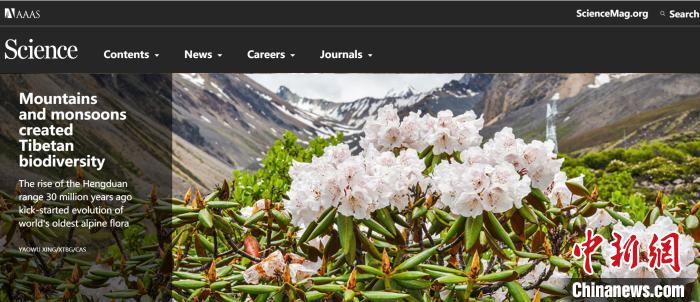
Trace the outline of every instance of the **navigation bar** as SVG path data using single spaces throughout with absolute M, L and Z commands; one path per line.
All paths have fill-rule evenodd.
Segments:
M 700 28 L 650 28 L 642 30 L 624 27 L 595 30 L 572 28 L 495 28 L 478 30 L 467 28 L 415 28 L 410 30 L 391 28 L 375 28 L 368 30 L 328 28 L 306 29 L 253 28 L 249 29 L 223 28 L 211 29 L 183 28 L 175 30 L 166 28 L 150 28 L 133 31 L 114 28 L 88 28 L 68 30 L 58 28 L 22 30 L 0 28 L 0 73 L 31 72 L 320 72 L 588 72 L 700 72 L 700 66 L 693 37 L 700 36 Z M 43 49 L 39 57 L 32 57 L 25 51 L 18 51 L 19 57 L 3 46 L 9 39 L 16 40 L 13 50 L 31 46 L 35 49 Z M 645 56 L 650 53 L 661 59 L 650 60 Z

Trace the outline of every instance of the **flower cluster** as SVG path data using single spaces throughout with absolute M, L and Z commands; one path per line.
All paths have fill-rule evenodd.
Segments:
M 422 173 L 425 167 L 415 150 L 404 150 L 397 157 L 391 152 L 380 152 L 371 148 L 359 155 L 351 156 L 349 146 L 344 144 L 325 148 L 322 156 L 313 158 L 311 163 L 294 162 L 289 171 L 293 181 L 284 208 L 292 214 L 292 223 L 298 226 L 306 226 L 318 218 L 327 208 L 336 207 L 341 214 L 359 219 L 369 218 L 371 212 L 391 205 L 401 210 L 407 206 L 411 187 L 425 183 Z
M 560 171 L 564 159 L 556 159 L 557 155 L 554 152 L 554 144 L 550 141 L 542 142 L 534 139 L 531 143 L 526 143 L 521 139 L 515 137 L 511 128 L 506 127 L 494 135 L 494 138 L 486 142 L 483 147 L 485 153 L 490 155 L 491 159 L 497 161 L 502 160 L 511 163 L 520 173 L 528 175 L 532 182 L 532 186 L 546 192 L 555 180 L 555 177 Z
M 408 205 L 412 188 L 417 185 L 426 188 L 429 182 L 433 190 L 441 195 L 438 206 L 449 207 L 454 214 L 470 217 L 478 216 L 484 211 L 499 213 L 506 211 L 514 206 L 520 208 L 522 199 L 530 192 L 531 187 L 537 187 L 559 204 L 569 205 L 573 196 L 566 186 L 567 177 L 559 170 L 564 159 L 557 159 L 552 142 L 533 141 L 529 144 L 515 137 L 511 128 L 505 128 L 480 147 L 482 139 L 479 133 L 484 121 L 471 111 L 455 117 L 450 110 L 440 112 L 435 116 L 412 112 L 401 121 L 396 109 L 390 106 L 379 108 L 377 118 L 366 123 L 364 129 L 365 135 L 360 144 L 365 150 L 358 156 L 351 155 L 349 147 L 343 144 L 326 148 L 323 156 L 314 158 L 311 163 L 295 162 L 290 170 L 292 185 L 284 207 L 292 214 L 293 224 L 305 227 L 328 208 L 336 206 L 341 214 L 359 219 L 368 218 L 373 211 L 389 206 L 402 210 Z M 446 154 L 450 157 L 459 155 L 462 163 L 450 160 L 437 164 L 428 180 L 422 174 L 426 167 L 416 152 L 430 146 L 435 157 Z M 401 150 L 397 157 L 393 152 Z
M 484 210 L 496 213 L 505 212 L 514 206 L 518 208 L 522 206 L 522 198 L 530 192 L 530 180 L 528 176 L 521 177 L 511 165 L 504 162 L 493 165 L 487 161 L 481 149 L 475 147 L 464 153 L 469 154 L 468 160 L 461 164 L 444 162 L 436 166 L 431 178 L 433 187 L 441 194 L 439 199 L 442 206 L 449 207 L 453 214 L 469 217 L 481 215 Z
M 376 119 L 367 121 L 363 129 L 365 136 L 360 144 L 366 149 L 370 144 L 382 151 L 392 150 L 396 148 L 409 148 L 417 150 L 422 150 L 429 146 L 433 146 L 433 154 L 451 153 L 463 150 L 473 146 L 478 146 L 483 139 L 479 133 L 484 124 L 483 118 L 478 118 L 471 110 L 459 116 L 453 116 L 452 111 L 447 110 L 439 112 L 436 117 L 427 114 L 422 116 L 417 112 L 412 112 L 401 121 L 396 109 L 390 106 L 386 106 L 379 109 Z
M 582 183 L 582 177 L 570 180 L 559 170 L 564 159 L 557 159 L 552 142 L 533 141 L 529 144 L 515 137 L 511 128 L 505 127 L 481 147 L 471 147 L 459 153 L 463 164 L 443 162 L 436 167 L 432 175 L 432 185 L 441 195 L 442 205 L 448 206 L 453 213 L 461 216 L 472 217 L 480 215 L 484 210 L 496 213 L 504 212 L 513 207 L 520 208 L 522 199 L 530 192 L 531 186 L 542 190 L 556 204 L 569 205 L 573 196 L 566 184 L 567 180 Z

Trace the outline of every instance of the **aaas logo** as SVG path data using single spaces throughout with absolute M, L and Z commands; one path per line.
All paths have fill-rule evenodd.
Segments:
M 4 18 L 7 19 L 39 19 L 40 17 L 40 11 L 38 10 L 21 10 L 13 8 L 5 8 L 4 11 Z

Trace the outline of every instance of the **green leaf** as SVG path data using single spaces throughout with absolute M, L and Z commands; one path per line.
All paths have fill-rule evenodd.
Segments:
M 35 274 L 25 274 L 29 279 L 38 283 L 43 284 L 47 284 L 58 285 L 63 283 L 63 281 L 58 279 L 41 275 Z
M 395 301 L 409 297 L 409 295 L 404 293 L 399 293 L 379 291 L 366 291 L 361 293 L 363 296 L 371 301 Z
M 376 247 L 369 239 L 367 236 L 357 236 L 360 238 L 362 247 L 373 257 L 378 260 L 381 260 L 382 255 L 381 254 Z
M 212 242 L 207 239 L 205 235 L 201 234 L 197 234 L 199 240 L 202 244 L 205 249 L 209 252 L 213 252 L 214 248 L 214 246 Z
M 526 195 L 526 200 L 536 209 L 542 211 L 546 211 L 546 206 L 544 205 L 551 202 L 548 199 L 540 189 L 532 187 L 531 190 L 530 194 Z
M 465 223 L 467 218 L 466 217 L 460 216 L 458 219 L 453 222 L 452 222 L 451 226 L 442 241 L 446 243 L 450 241 L 461 232 L 465 231 Z
M 109 278 L 121 276 L 119 272 L 104 270 L 103 270 L 94 269 L 90 271 L 90 273 L 101 277 Z
M 380 276 L 382 277 L 386 275 L 379 269 L 371 266 L 365 265 L 357 265 L 357 268 L 367 273 L 369 273 L 376 276 Z
M 394 280 L 397 284 L 404 288 L 408 289 L 417 290 L 426 289 L 430 287 L 431 286 L 431 282 L 430 281 L 420 280 Z
M 229 201 L 210 201 L 206 203 L 206 207 L 209 208 L 222 209 L 226 209 L 234 207 L 238 205 L 238 203 L 237 202 Z
M 198 280 L 204 280 L 204 276 L 200 274 L 190 273 L 188 272 L 174 271 L 173 274 L 174 275 L 179 278 L 183 279 Z
M 661 210 L 657 207 L 653 207 L 651 211 L 649 212 L 648 217 L 648 221 L 645 220 L 645 224 L 647 225 L 651 225 L 655 223 L 656 219 L 657 220 L 661 213 Z
M 258 284 L 260 285 L 240 285 L 234 286 L 231 288 L 235 291 L 251 294 L 267 294 L 275 292 L 281 289 L 281 287 L 280 286 L 268 285 Z
M 424 262 L 432 256 L 438 251 L 438 247 L 436 246 L 431 248 L 430 248 L 421 252 L 406 260 L 397 266 L 394 271 L 399 272 L 405 270 L 410 269 Z
M 199 221 L 205 228 L 210 229 L 214 226 L 214 222 L 211 217 L 211 213 L 208 212 L 210 211 L 206 209 L 203 209 L 199 210 Z
M 252 215 L 244 222 L 244 226 L 248 227 L 256 223 L 261 220 L 265 217 L 265 211 L 257 211 Z
M 416 219 L 422 217 L 426 214 L 428 210 L 427 207 L 423 206 L 418 206 L 414 208 L 412 212 L 412 219 Z
M 114 291 L 107 293 L 104 294 L 104 297 L 112 299 L 127 299 L 136 297 L 140 296 L 139 291 L 137 290 L 123 290 L 121 291 Z
M 567 296 L 570 294 L 566 291 L 547 284 L 541 284 L 539 287 L 541 291 L 541 292 L 556 296 Z
M 385 228 L 382 225 L 375 221 L 371 219 L 364 219 L 366 220 L 362 220 L 362 223 L 370 229 L 378 233 L 379 233 L 388 238 L 392 238 L 395 236 Z
M 467 217 L 464 226 L 464 240 L 465 248 L 468 252 L 475 244 L 479 238 L 479 234 L 482 228 L 483 224 L 483 217 L 484 216 L 480 215 L 476 217 Z
M 464 283 L 469 281 L 470 279 L 469 278 L 464 276 L 450 275 L 445 275 L 447 276 L 440 277 L 436 279 L 436 281 L 442 284 L 447 284 Z
M 512 300 L 516 302 L 530 302 L 530 299 L 528 294 L 524 290 L 520 284 L 515 281 L 510 281 L 512 282 L 507 282 L 505 285 L 508 290 L 509 293 Z
M 543 213 L 541 211 L 534 209 L 536 210 L 533 210 L 538 217 L 547 224 L 553 227 L 556 227 L 556 224 L 551 220 Z
M 406 272 L 401 272 L 396 274 L 392 274 L 391 279 L 398 280 L 413 280 L 428 276 L 426 273 L 418 271 L 404 271 Z
M 558 256 L 552 256 L 549 258 L 549 262 L 553 265 L 560 269 L 562 269 L 566 270 L 570 269 L 572 264 L 568 261 Z
M 521 265 L 516 266 L 513 270 L 520 276 L 530 269 L 533 265 L 534 267 L 534 262 L 528 262 L 528 263 Z
M 353 218 L 338 214 L 336 218 L 336 223 L 338 230 L 341 248 L 348 264 L 354 263 L 355 259 L 356 247 L 356 243 L 354 231 L 354 225 Z
M 310 235 L 303 241 L 301 242 L 306 242 L 315 238 L 327 231 L 329 227 L 332 223 L 336 217 L 336 211 L 338 211 L 334 208 L 324 216 Z
M 172 285 L 179 288 L 188 289 L 198 289 L 204 287 L 207 283 L 203 281 L 195 280 L 177 280 L 179 281 L 174 281 L 173 280 Z
M 231 283 L 228 281 L 218 281 L 210 284 L 209 287 L 212 290 L 217 291 L 222 289 L 229 285 Z
M 375 212 L 376 216 L 376 217 L 381 224 L 392 234 L 394 238 L 398 235 L 398 231 L 395 226 L 395 223 L 392 218 L 388 208 L 384 208 L 380 209 Z
M 343 295 L 343 302 L 351 302 L 353 301 L 355 296 L 355 292 L 353 290 L 349 289 L 346 289 Z
M 305 294 L 307 300 L 310 301 L 314 301 L 319 300 L 327 295 L 317 291 L 307 291 Z
M 618 220 L 623 223 L 623 225 L 627 226 L 631 226 L 635 223 L 631 220 L 621 215 L 617 212 L 609 208 L 605 208 L 605 212 L 606 211 L 614 218 Z
M 156 210 L 162 210 L 166 212 L 170 211 L 174 215 L 198 211 L 197 210 L 189 207 L 183 206 L 174 205 L 172 206 L 160 206 L 156 207 Z
M 214 225 L 216 228 L 224 233 L 228 233 L 229 234 L 234 232 L 234 230 L 232 226 L 233 224 L 226 218 L 222 217 L 218 215 L 212 215 Z
M 495 231 L 496 234 L 492 234 L 497 236 L 499 240 L 506 244 L 511 250 L 516 250 L 515 246 L 513 242 L 508 234 L 493 213 L 487 211 L 486 214 L 488 219 L 486 221 L 491 227 L 491 229 Z
M 492 282 L 510 280 L 517 277 L 517 272 L 513 270 L 504 270 L 506 271 L 502 271 L 488 274 L 477 277 L 477 281 L 486 282 Z
M 270 211 L 276 221 L 278 222 L 278 224 L 286 226 L 290 224 L 291 218 L 287 213 L 283 212 L 274 209 Z
M 461 274 L 465 273 L 463 271 L 445 266 L 436 265 L 430 264 L 420 264 L 419 267 L 422 268 L 431 270 L 439 272 L 442 272 L 454 274 Z
M 311 288 L 320 292 L 327 293 L 341 292 L 345 290 L 345 287 L 341 285 L 337 284 L 325 284 L 323 285 L 315 285 L 311 287 Z
M 691 295 L 692 301 L 700 301 L 700 281 L 698 281 L 696 280 L 693 285 L 693 287 Z
M 571 182 L 567 182 L 565 183 L 567 187 L 574 195 L 581 196 L 590 197 L 590 192 L 584 187 L 579 184 Z
M 520 251 L 515 250 L 514 252 L 518 257 L 532 259 L 547 259 L 548 257 L 546 255 L 535 253 Z
M 538 224 L 538 220 L 535 214 L 532 210 L 530 206 L 530 205 L 525 203 L 518 209 L 518 213 L 529 222 L 533 224 Z
M 309 225 L 304 231 L 299 238 L 298 241 L 301 243 L 307 242 L 311 234 L 315 229 L 317 225 L 317 223 L 316 221 L 312 221 Z

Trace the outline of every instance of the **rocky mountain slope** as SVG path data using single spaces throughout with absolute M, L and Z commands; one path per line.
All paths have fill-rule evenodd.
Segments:
M 484 133 L 487 138 L 505 126 L 513 127 L 516 133 L 529 139 L 544 139 L 546 104 L 555 98 L 560 112 L 556 118 L 557 130 L 561 150 L 567 152 L 631 143 L 636 140 L 663 136 L 675 132 L 697 129 L 700 91 L 700 75 L 684 74 L 491 74 L 465 74 L 463 78 L 425 92 L 418 92 L 411 90 L 391 92 L 384 98 L 367 97 L 346 103 L 337 103 L 330 100 L 304 98 L 283 85 L 274 93 L 242 74 L 174 74 L 175 129 L 178 135 L 198 146 L 205 152 L 231 167 L 252 169 L 256 168 L 264 150 L 285 130 L 293 130 L 303 141 L 317 135 L 330 135 L 336 132 L 344 133 L 349 143 L 355 145 L 365 121 L 375 116 L 378 108 L 387 105 L 396 106 L 402 115 L 412 111 L 434 114 L 441 110 L 449 109 L 459 114 L 469 109 L 483 115 L 486 121 Z
M 644 139 L 652 139 L 675 133 L 700 130 L 700 75 L 692 74 L 636 74 L 632 75 L 598 75 L 592 78 L 588 84 L 582 85 L 580 79 L 566 79 L 553 91 L 531 104 L 517 106 L 498 117 L 491 120 L 485 130 L 487 136 L 505 126 L 513 127 L 516 133 L 528 139 L 542 139 L 545 131 L 545 115 L 547 102 L 558 93 L 558 114 L 556 120 L 560 151 L 571 152 L 629 145 Z M 564 91 L 573 91 L 579 91 L 562 96 Z

